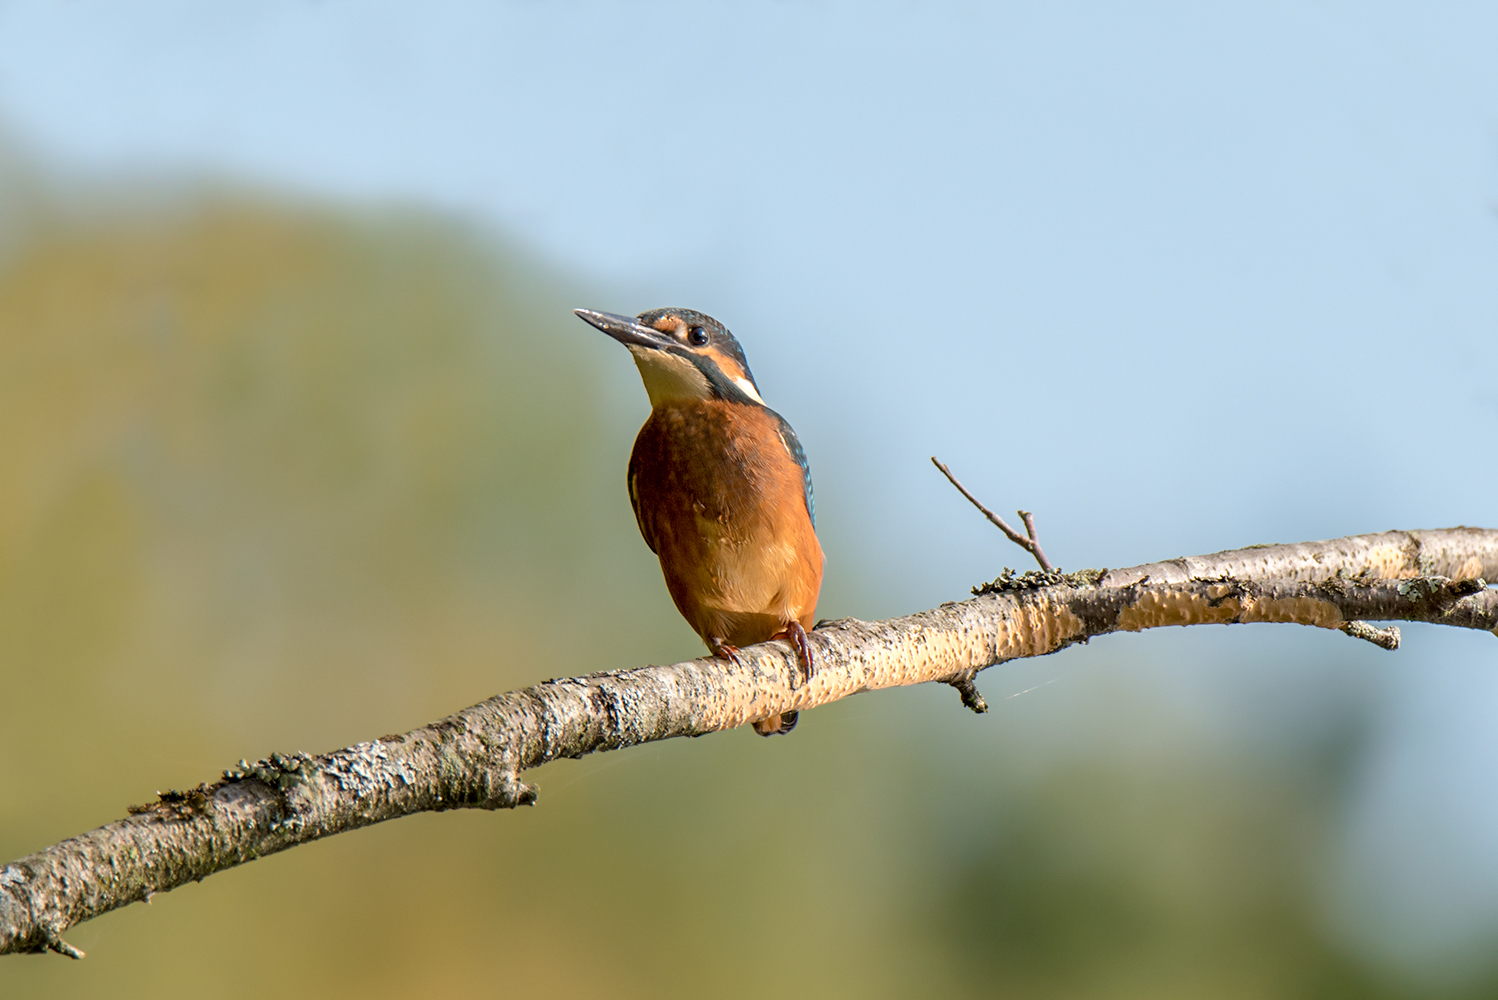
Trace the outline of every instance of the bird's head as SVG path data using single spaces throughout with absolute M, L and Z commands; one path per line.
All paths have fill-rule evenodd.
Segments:
M 645 312 L 634 318 L 584 309 L 574 310 L 579 317 L 625 345 L 635 359 L 653 408 L 687 400 L 716 399 L 764 405 L 740 345 L 730 332 L 714 318 L 694 310 L 677 308 L 662 308 Z

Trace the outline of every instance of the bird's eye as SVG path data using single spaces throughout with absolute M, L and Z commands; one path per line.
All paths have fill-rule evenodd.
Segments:
M 709 336 L 703 327 L 695 326 L 690 329 L 687 339 L 690 345 L 699 347 L 707 344 L 709 340 Z

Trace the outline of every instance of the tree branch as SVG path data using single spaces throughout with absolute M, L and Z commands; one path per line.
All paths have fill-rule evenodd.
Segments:
M 458 808 L 507 808 L 535 802 L 536 790 L 520 781 L 521 772 L 549 761 L 679 736 L 701 735 L 790 711 L 801 711 L 865 691 L 933 681 L 964 683 L 981 704 L 972 680 L 981 669 L 1015 658 L 1043 655 L 1103 634 L 1172 625 L 1286 622 L 1364 633 L 1388 633 L 1362 624 L 1364 619 L 1420 621 L 1498 632 L 1498 593 L 1482 581 L 1498 578 L 1498 530 L 1460 529 L 1396 532 L 1293 545 L 1257 547 L 1112 571 L 1010 573 L 975 590 L 976 597 L 899 619 L 871 623 L 845 618 L 816 628 L 818 671 L 802 683 L 796 653 L 783 641 L 741 649 L 738 663 L 709 659 L 553 680 L 493 698 L 426 727 L 317 756 L 279 754 L 226 771 L 220 780 L 186 791 L 170 791 L 125 818 L 0 867 L 0 953 L 51 950 L 81 958 L 60 936 L 78 922 L 248 861 L 330 835 L 417 812 Z
M 1017 511 L 1026 529 L 1027 535 L 1021 535 L 1016 531 L 1001 517 L 988 508 L 966 489 L 945 464 L 938 460 L 935 456 L 931 456 L 931 460 L 938 470 L 942 472 L 952 485 L 1013 542 L 1030 553 L 1036 559 L 1042 570 L 1048 572 L 1054 569 L 1040 547 L 1032 513 L 1024 510 Z

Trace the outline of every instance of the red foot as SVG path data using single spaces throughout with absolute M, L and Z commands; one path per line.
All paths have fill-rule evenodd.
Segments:
M 809 682 L 814 672 L 814 659 L 808 636 L 803 626 L 797 621 L 792 621 L 780 632 L 770 638 L 775 639 L 784 639 L 789 641 L 793 646 L 804 669 L 804 680 Z
M 742 661 L 738 658 L 739 648 L 735 646 L 712 639 L 710 643 L 711 650 L 715 656 L 725 659 L 737 665 L 742 666 Z

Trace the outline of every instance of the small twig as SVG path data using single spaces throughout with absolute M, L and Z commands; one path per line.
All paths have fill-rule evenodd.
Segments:
M 1033 515 L 1029 512 L 1021 510 L 1017 512 L 1025 525 L 1028 537 L 1017 532 L 1000 517 L 990 510 L 965 488 L 944 463 L 932 456 L 932 462 L 963 495 L 1013 542 L 1032 554 L 1044 571 L 1052 571 L 1053 567 L 1042 551 L 1034 524 Z
M 1350 621 L 1340 626 L 1340 630 L 1349 636 L 1367 641 L 1391 651 L 1398 649 L 1401 641 L 1400 629 L 1396 626 L 1380 628 L 1363 621 Z
M 1032 512 L 1019 510 L 1017 512 L 1025 525 L 1032 552 L 1037 559 L 1044 571 L 1050 572 L 1052 567 L 1042 550 L 1039 543 Z
M 968 675 L 946 682 L 951 686 L 956 689 L 960 696 L 963 705 L 979 715 L 988 712 L 988 706 L 976 687 L 973 678 Z

